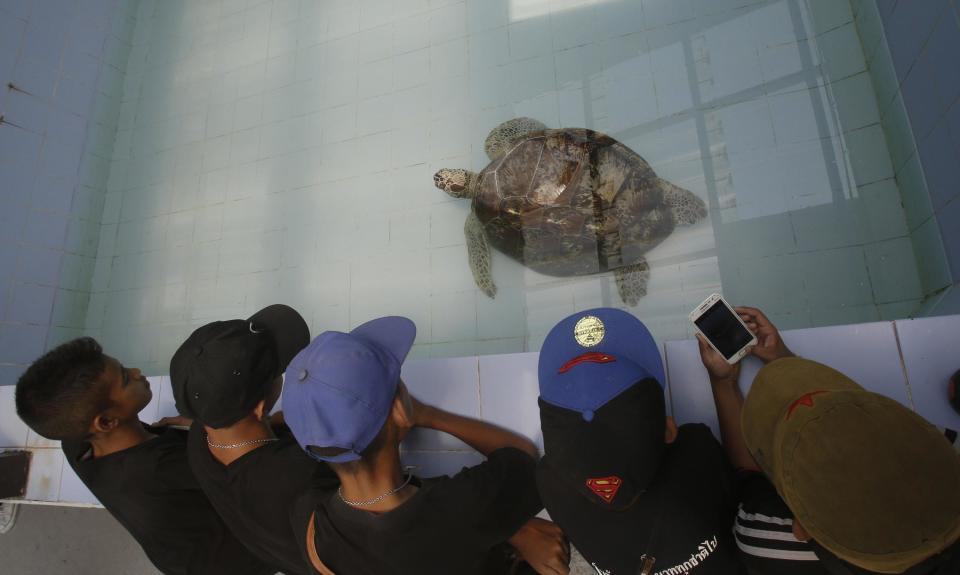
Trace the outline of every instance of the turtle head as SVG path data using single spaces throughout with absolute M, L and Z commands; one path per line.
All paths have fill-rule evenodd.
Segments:
M 533 132 L 542 131 L 548 129 L 546 125 L 536 120 L 525 117 L 520 117 L 508 121 L 501 124 L 492 130 L 485 141 L 485 150 L 488 156 L 491 160 L 507 150 L 513 142 Z
M 463 169 L 442 169 L 434 175 L 434 180 L 435 186 L 455 198 L 474 198 L 476 183 L 478 180 L 477 174 Z

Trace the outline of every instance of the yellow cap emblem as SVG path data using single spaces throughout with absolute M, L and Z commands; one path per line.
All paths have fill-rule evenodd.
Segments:
M 577 343 L 583 347 L 592 347 L 597 345 L 603 340 L 605 333 L 605 327 L 602 321 L 598 318 L 594 316 L 585 316 L 576 323 L 574 330 L 574 336 Z

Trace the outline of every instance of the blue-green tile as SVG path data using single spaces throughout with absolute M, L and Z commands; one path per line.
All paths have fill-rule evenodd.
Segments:
M 872 81 L 867 71 L 830 84 L 830 88 L 834 96 L 842 131 L 847 132 L 874 124 L 879 123 L 880 117 Z
M 914 231 L 911 235 L 924 294 L 930 294 L 950 284 L 951 278 L 944 248 L 939 228 L 935 219 L 931 217 Z
M 865 250 L 874 299 L 878 303 L 883 303 L 917 299 L 923 294 L 911 239 L 907 236 L 886 241 L 865 245 Z
M 918 156 L 914 155 L 897 174 L 897 182 L 900 190 L 907 222 L 908 228 L 913 231 L 932 215 L 932 204 L 927 189 L 925 179 Z
M 850 152 L 850 160 L 857 185 L 862 185 L 886 179 L 893 175 L 890 157 L 883 131 L 879 125 L 872 125 L 849 133 L 845 136 Z

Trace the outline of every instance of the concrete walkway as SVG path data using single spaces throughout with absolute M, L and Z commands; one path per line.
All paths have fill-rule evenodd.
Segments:
M 160 575 L 135 541 L 106 510 L 29 505 L 22 505 L 15 525 L 9 533 L 0 534 L 0 571 L 5 575 L 35 575 L 61 573 L 73 575 Z

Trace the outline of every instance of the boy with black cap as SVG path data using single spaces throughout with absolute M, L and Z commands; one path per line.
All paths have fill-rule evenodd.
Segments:
M 16 390 L 16 403 L 19 416 L 37 433 L 49 439 L 60 440 L 67 462 L 101 503 L 135 538 L 157 569 L 168 575 L 250 574 L 263 575 L 275 572 L 258 560 L 236 539 L 210 504 L 190 470 L 186 453 L 187 433 L 181 430 L 149 427 L 138 419 L 138 414 L 152 399 L 149 383 L 138 369 L 125 367 L 104 352 L 93 338 L 79 338 L 60 345 L 35 361 L 19 379 Z
M 618 309 L 602 308 L 576 313 L 557 324 L 546 337 L 539 358 L 540 412 L 546 452 L 537 469 L 538 484 L 546 509 L 598 574 L 643 575 L 728 575 L 742 572 L 730 531 L 734 500 L 728 468 L 721 449 L 705 424 L 687 424 L 678 428 L 666 414 L 663 387 L 666 378 L 658 348 L 647 328 L 633 316 Z
M 745 402 L 738 388 L 739 364 L 731 366 L 701 339 L 701 356 L 711 379 L 726 451 L 741 473 L 740 506 L 735 525 L 736 540 L 751 573 L 777 575 L 861 575 L 881 573 L 907 573 L 911 575 L 955 575 L 960 573 L 960 461 L 941 431 L 892 399 L 865 390 L 844 375 L 824 365 L 793 356 L 766 315 L 752 307 L 735 308 L 759 340 L 752 353 L 767 364 L 758 374 Z M 948 441 L 956 435 L 946 431 Z
M 313 458 L 330 463 L 340 478 L 342 487 L 334 493 L 307 493 L 297 504 L 291 518 L 294 528 L 307 537 L 306 555 L 315 566 L 318 554 L 335 573 L 354 575 L 416 574 L 461 575 L 510 572 L 502 550 L 508 539 L 543 573 L 567 573 L 568 552 L 555 525 L 530 518 L 542 508 L 534 482 L 535 448 L 528 439 L 492 425 L 427 406 L 410 397 L 400 378 L 401 366 L 415 339 L 416 327 L 408 318 L 385 317 L 362 324 L 349 333 L 327 332 L 319 336 L 291 362 L 283 395 L 287 422 L 303 449 Z M 414 425 L 448 432 L 484 454 L 487 460 L 452 477 L 422 479 L 401 472 L 399 443 Z
M 334 489 L 338 483 L 329 468 L 306 457 L 289 435 L 276 436 L 266 417 L 279 397 L 283 382 L 282 375 L 290 361 L 309 341 L 309 330 L 303 318 L 289 306 L 271 305 L 246 320 L 216 321 L 197 329 L 177 350 L 171 362 L 171 379 L 178 412 L 193 421 L 188 440 L 189 461 L 195 475 L 211 502 L 238 538 L 265 562 L 288 575 L 307 573 L 300 551 L 302 543 L 296 540 L 287 516 L 293 502 L 309 485 Z

